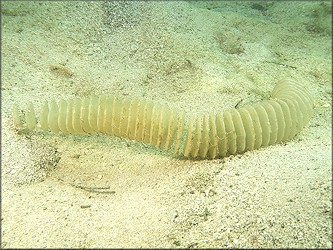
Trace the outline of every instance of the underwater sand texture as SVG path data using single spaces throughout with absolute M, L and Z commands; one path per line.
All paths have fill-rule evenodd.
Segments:
M 2 187 L 1 248 L 23 247 L 34 248 L 59 247 L 74 248 L 114 247 L 232 248 L 332 248 L 331 109 L 332 84 L 331 59 L 331 2 L 299 2 L 170 2 L 8 2 L 2 2 L 2 86 L 1 113 L 2 117 L 1 160 Z M 39 111 L 45 101 L 97 95 L 117 95 L 129 98 L 143 98 L 159 102 L 170 103 L 178 110 L 202 113 L 228 109 L 268 99 L 277 80 L 289 78 L 308 86 L 314 101 L 314 113 L 308 125 L 291 141 L 220 159 L 196 161 L 172 158 L 169 154 L 144 144 L 121 138 L 99 134 L 81 135 L 69 135 L 38 131 L 29 133 L 15 130 L 12 118 L 13 103 L 22 109 L 30 100 Z

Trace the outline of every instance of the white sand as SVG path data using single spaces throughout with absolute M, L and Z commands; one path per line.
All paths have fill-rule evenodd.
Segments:
M 2 183 L 1 248 L 23 247 L 30 248 L 63 247 L 67 248 L 124 247 L 267 248 L 332 248 L 331 97 L 332 93 L 331 50 L 331 2 L 234 3 L 134 2 L 129 3 L 75 2 L 7 2 L 2 2 L 2 139 L 1 143 Z M 301 81 L 310 89 L 314 99 L 314 114 L 308 126 L 291 141 L 219 160 L 194 161 L 177 159 L 143 144 L 119 138 L 100 135 L 75 136 L 55 134 L 47 132 L 17 133 L 13 125 L 11 110 L 15 102 L 21 110 L 31 100 L 37 111 L 46 100 L 104 93 L 140 97 L 171 103 L 174 107 L 192 112 L 202 112 L 230 108 L 241 100 L 243 104 L 268 98 L 277 80 L 286 77 Z M 60 64 L 72 72 L 73 76 L 59 74 L 49 69 Z M 86 187 L 103 187 L 108 189 L 90 189 Z

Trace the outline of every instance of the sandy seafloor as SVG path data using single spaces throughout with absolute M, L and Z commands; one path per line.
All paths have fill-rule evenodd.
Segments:
M 197 248 L 332 248 L 331 98 L 332 94 L 331 47 L 331 2 L 323 2 L 170 2 L 10 2 L 1 2 L 2 29 L 1 94 L 1 172 L 2 176 L 1 211 L 1 247 L 52 248 L 140 247 Z M 314 114 L 309 124 L 293 140 L 222 159 L 197 161 L 175 158 L 169 154 L 138 142 L 100 134 L 77 136 L 38 131 L 30 133 L 17 131 L 13 125 L 11 109 L 15 102 L 21 111 L 30 100 L 38 112 L 44 101 L 94 94 L 111 94 L 145 98 L 169 104 L 176 109 L 192 112 L 210 112 L 268 99 L 276 82 L 287 77 L 301 82 L 311 91 L 314 101 Z

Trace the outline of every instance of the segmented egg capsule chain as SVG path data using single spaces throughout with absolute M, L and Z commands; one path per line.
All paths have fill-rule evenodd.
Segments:
M 172 150 L 175 155 L 180 155 L 190 158 L 209 159 L 220 158 L 289 140 L 302 130 L 309 121 L 313 112 L 313 105 L 309 93 L 298 83 L 291 81 L 279 81 L 273 90 L 271 99 L 236 109 L 230 109 L 220 113 L 194 114 L 187 114 L 171 108 L 167 105 L 147 100 L 134 99 L 111 96 L 90 96 L 82 98 L 74 98 L 57 102 L 53 100 L 45 103 L 40 113 L 38 124 L 32 102 L 28 103 L 24 117 L 21 117 L 15 105 L 13 110 L 14 124 L 18 127 L 33 130 L 39 128 L 57 133 L 61 132 L 71 134 L 83 134 L 97 132 L 143 142 L 168 151 Z

